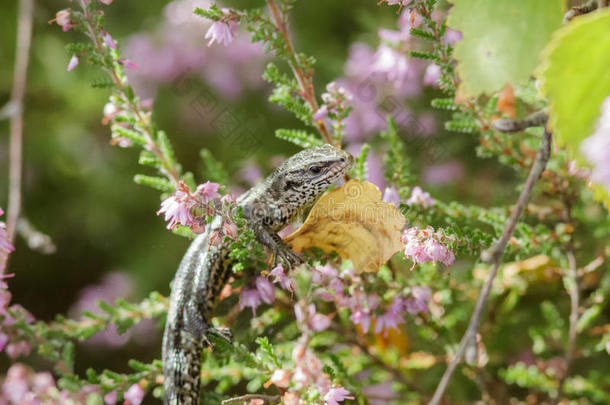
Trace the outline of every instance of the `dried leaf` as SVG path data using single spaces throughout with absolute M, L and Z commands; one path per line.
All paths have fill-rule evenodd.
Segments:
M 400 238 L 402 229 L 406 221 L 403 215 L 391 204 L 381 201 L 381 191 L 372 183 L 350 180 L 344 185 L 324 195 L 312 209 L 305 222 L 299 229 L 283 240 L 298 252 L 315 246 L 329 253 L 335 250 L 342 258 L 351 260 L 357 271 L 374 272 L 397 252 L 403 248 Z

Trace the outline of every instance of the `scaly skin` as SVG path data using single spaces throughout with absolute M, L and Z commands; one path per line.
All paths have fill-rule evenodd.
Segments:
M 180 264 L 173 283 L 169 310 L 163 340 L 163 365 L 165 380 L 165 405 L 190 405 L 199 404 L 200 369 L 203 348 L 210 345 L 207 335 L 214 334 L 230 340 L 230 332 L 214 330 L 209 324 L 216 301 L 230 273 L 231 263 L 228 246 L 222 243 L 216 247 L 208 243 L 210 232 L 222 226 L 222 218 L 216 217 L 203 234 L 199 235 L 192 243 Z M 303 151 L 291 157 L 268 177 L 239 198 L 236 203 L 242 207 L 247 224 L 253 231 L 258 241 L 269 248 L 274 255 L 274 260 L 281 259 L 287 269 L 302 262 L 301 258 L 283 243 L 276 233 L 313 205 L 329 186 L 344 176 L 353 163 L 353 156 L 328 144 Z

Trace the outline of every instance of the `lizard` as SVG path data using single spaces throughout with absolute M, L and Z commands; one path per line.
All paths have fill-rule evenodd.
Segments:
M 231 264 L 229 244 L 222 242 L 216 245 L 209 243 L 211 233 L 222 226 L 223 217 L 217 216 L 212 220 L 203 233 L 194 239 L 180 263 L 172 284 L 168 314 L 164 332 L 162 352 L 165 396 L 164 405 L 199 405 L 201 355 L 204 348 L 213 346 L 207 336 L 216 335 L 231 343 L 232 339 L 229 329 L 217 330 L 209 324 L 219 295 L 230 274 Z M 338 148 L 328 144 L 301 151 L 288 159 L 265 179 L 243 194 L 236 201 L 237 206 L 242 207 L 246 224 L 253 232 L 257 241 L 268 248 L 273 255 L 273 266 L 280 258 L 287 271 L 304 261 L 293 251 L 282 241 L 277 232 L 303 215 L 328 188 L 344 176 L 353 164 L 353 156 Z

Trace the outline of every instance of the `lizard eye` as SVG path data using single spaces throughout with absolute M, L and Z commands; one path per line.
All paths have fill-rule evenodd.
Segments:
M 321 171 L 321 167 L 319 166 L 310 166 L 309 169 L 310 172 L 315 174 L 319 174 Z

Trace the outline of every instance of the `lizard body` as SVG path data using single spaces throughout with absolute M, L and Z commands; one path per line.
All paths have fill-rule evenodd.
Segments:
M 216 334 L 230 341 L 229 330 L 217 331 L 209 324 L 216 301 L 230 273 L 231 263 L 228 244 L 222 243 L 216 246 L 209 243 L 211 232 L 222 227 L 222 217 L 216 217 L 207 228 L 205 232 L 194 239 L 180 263 L 173 283 L 167 320 L 163 340 L 163 367 L 165 379 L 165 405 L 192 405 L 199 404 L 201 354 L 204 348 L 209 345 L 208 334 Z M 277 232 L 290 223 L 317 200 L 331 184 L 342 178 L 353 163 L 353 157 L 346 152 L 330 145 L 325 145 L 303 151 L 291 157 L 263 181 L 238 198 L 237 205 L 242 206 L 247 225 L 254 233 L 258 241 L 270 249 L 274 256 L 274 261 L 281 258 L 287 268 L 302 262 L 301 258 L 283 243 Z

